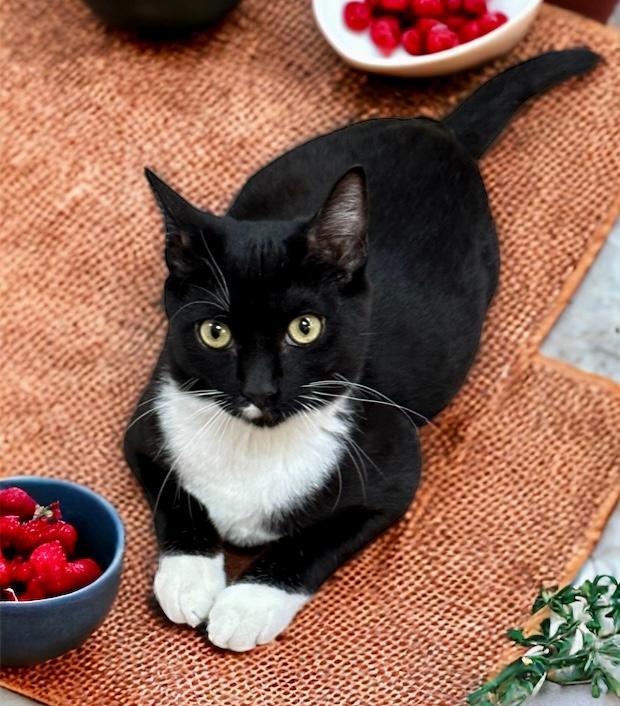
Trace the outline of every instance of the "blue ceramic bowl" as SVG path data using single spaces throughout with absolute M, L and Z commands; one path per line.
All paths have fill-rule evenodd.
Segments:
M 81 645 L 103 621 L 110 609 L 117 594 L 121 574 L 124 545 L 124 529 L 118 513 L 110 503 L 86 487 L 71 482 L 49 478 L 33 477 L 15 477 L 0 480 L 0 487 L 19 486 L 29 493 L 39 504 L 46 505 L 56 500 L 60 501 L 63 518 L 75 526 L 79 535 L 78 549 L 98 562 L 104 571 L 97 580 L 85 587 L 66 595 L 26 602 L 0 602 L 0 660 L 2 666 L 30 666 L 58 656 Z

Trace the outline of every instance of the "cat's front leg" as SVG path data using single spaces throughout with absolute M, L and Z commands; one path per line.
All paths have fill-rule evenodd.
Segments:
M 176 476 L 166 464 L 155 460 L 150 452 L 143 450 L 145 445 L 138 432 L 128 433 L 125 442 L 125 453 L 128 463 L 142 485 L 152 510 L 159 549 L 159 560 L 153 584 L 153 592 L 166 617 L 174 623 L 186 624 L 195 627 L 206 619 L 218 594 L 225 588 L 226 582 L 221 541 L 203 505 L 194 497 L 177 484 Z
M 217 646 L 235 651 L 246 651 L 271 641 L 287 627 L 297 613 L 310 599 L 319 586 L 345 561 L 396 520 L 401 513 L 373 512 L 364 508 L 355 508 L 335 514 L 329 519 L 307 528 L 293 536 L 283 538 L 273 543 L 266 552 L 248 572 L 218 594 L 208 619 L 208 638 Z
M 177 554 L 163 553 L 159 559 L 159 565 L 154 578 L 153 589 L 156 598 L 161 608 L 169 620 L 178 624 L 185 624 L 195 627 L 207 618 L 218 594 L 224 589 L 226 584 L 223 555 L 219 553 L 211 555 L 181 553 Z

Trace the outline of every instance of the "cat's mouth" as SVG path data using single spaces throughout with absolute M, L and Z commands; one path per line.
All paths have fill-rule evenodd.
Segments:
M 304 411 L 296 406 L 291 406 L 290 409 L 263 408 L 251 403 L 249 403 L 244 406 L 239 407 L 236 411 L 236 415 L 248 423 L 258 427 L 274 427 L 282 423 L 293 416 Z
M 286 418 L 284 414 L 277 410 L 266 408 L 261 408 L 251 403 L 239 409 L 239 416 L 247 422 L 259 427 L 272 427 L 282 422 Z

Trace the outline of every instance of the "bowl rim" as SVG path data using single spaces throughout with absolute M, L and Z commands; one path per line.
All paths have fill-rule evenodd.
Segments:
M 322 20 L 323 16 L 322 11 L 316 8 L 330 4 L 335 0 L 312 0 L 312 8 L 314 19 L 321 33 L 325 39 L 335 51 L 355 65 L 365 64 L 366 66 L 384 69 L 398 69 L 430 66 L 447 58 L 463 56 L 478 48 L 488 46 L 498 41 L 517 23 L 524 20 L 542 5 L 543 0 L 524 0 L 523 7 L 509 18 L 507 22 L 494 30 L 471 41 L 443 51 L 424 55 L 392 55 L 387 57 L 377 56 L 362 57 L 348 50 L 335 40 L 333 36 L 326 28 L 326 24 Z M 338 4 L 344 5 L 348 0 L 338 0 Z
M 110 576 L 121 568 L 125 544 L 125 531 L 123 523 L 117 510 L 106 498 L 84 485 L 73 481 L 53 477 L 21 475 L 22 476 L 0 477 L 0 487 L 7 484 L 19 486 L 20 482 L 40 481 L 53 483 L 61 486 L 70 487 L 79 491 L 102 505 L 111 517 L 117 533 L 117 541 L 112 559 L 107 567 L 95 581 L 81 588 L 66 594 L 28 601 L 0 601 L 0 611 L 9 610 L 14 610 L 16 606 L 22 606 L 16 610 L 28 610 L 27 606 L 37 607 L 70 601 L 75 597 L 82 597 L 95 590 L 98 586 L 103 584 Z

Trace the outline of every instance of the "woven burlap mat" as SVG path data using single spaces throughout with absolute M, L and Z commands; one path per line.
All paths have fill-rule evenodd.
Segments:
M 4 670 L 1 683 L 53 705 L 325 705 L 459 704 L 506 649 L 502 631 L 522 619 L 540 583 L 569 579 L 590 550 L 620 486 L 620 395 L 616 386 L 537 356 L 537 347 L 599 248 L 617 211 L 619 183 L 620 48 L 614 32 L 553 8 L 544 8 L 531 33 L 509 57 L 463 76 L 422 83 L 371 78 L 344 67 L 315 31 L 307 0 L 246 0 L 221 26 L 185 45 L 149 46 L 104 30 L 76 0 L 3 0 L 0 99 L 2 154 L 0 296 L 2 350 L 0 402 L 2 474 L 46 474 L 78 480 L 104 494 L 119 508 L 127 529 L 126 564 L 120 594 L 108 621 L 79 650 L 36 668 Z M 122 460 L 120 443 L 126 418 L 155 360 L 164 329 L 159 307 L 162 270 L 160 221 L 142 177 L 142 165 L 151 164 L 197 202 L 221 210 L 252 170 L 291 144 L 346 122 L 375 115 L 442 114 L 481 81 L 503 67 L 544 50 L 586 43 L 607 59 L 587 80 L 574 80 L 538 100 L 520 116 L 482 165 L 502 240 L 503 270 L 500 290 L 489 317 L 481 356 L 464 390 L 423 439 L 426 461 L 424 481 L 407 518 L 335 575 L 281 640 L 243 656 L 217 651 L 190 630 L 165 623 L 148 603 L 155 553 L 147 506 Z

